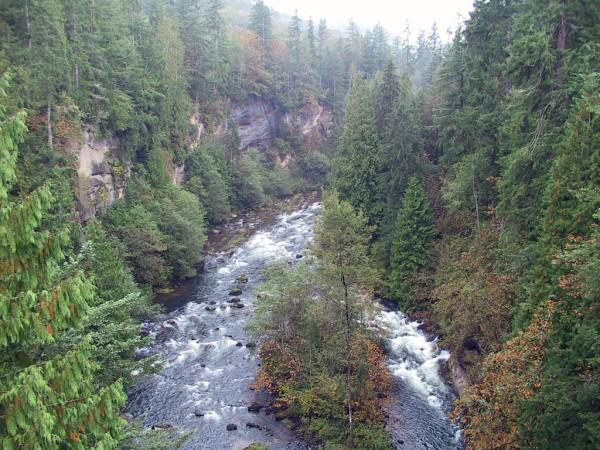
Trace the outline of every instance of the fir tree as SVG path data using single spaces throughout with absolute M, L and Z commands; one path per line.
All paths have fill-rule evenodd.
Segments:
M 416 304 L 417 285 L 419 272 L 424 269 L 429 261 L 431 246 L 435 231 L 433 225 L 433 215 L 422 185 L 417 178 L 413 177 L 409 182 L 405 196 L 395 224 L 395 229 L 391 246 L 391 266 L 389 278 L 389 285 L 392 295 L 406 308 L 412 308 L 422 306 Z
M 375 120 L 373 102 L 368 83 L 357 76 L 353 81 L 352 89 L 349 96 L 345 122 L 343 132 L 338 145 L 334 176 L 334 185 L 341 197 L 348 200 L 354 208 L 366 214 L 371 225 L 379 223 L 382 213 L 382 207 L 378 190 L 378 171 L 380 162 L 379 145 Z
M 39 229 L 53 201 L 50 186 L 44 185 L 19 202 L 11 201 L 9 194 L 14 181 L 17 147 L 26 132 L 23 113 L 9 115 L 4 103 L 7 78 L 5 74 L 0 80 L 0 186 L 0 331 L 0 346 L 3 356 L 0 365 L 0 444 L 7 449 L 106 449 L 115 447 L 123 424 L 118 414 L 125 398 L 120 382 L 102 388 L 94 384 L 94 373 L 97 367 L 90 359 L 92 348 L 88 339 L 80 339 L 78 343 L 66 349 L 61 344 L 61 335 L 69 329 L 81 324 L 94 293 L 93 286 L 77 268 L 62 264 L 65 258 L 62 247 L 65 242 L 65 235 L 52 235 Z

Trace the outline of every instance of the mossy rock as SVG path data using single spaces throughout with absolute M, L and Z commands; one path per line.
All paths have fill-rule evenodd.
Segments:
M 268 450 L 268 447 L 261 443 L 254 443 L 244 449 L 245 450 Z
M 239 288 L 233 288 L 229 293 L 230 296 L 234 296 L 237 297 L 241 295 L 242 295 L 242 290 Z
M 248 283 L 249 280 L 247 275 L 243 274 L 236 278 L 236 282 L 239 283 Z

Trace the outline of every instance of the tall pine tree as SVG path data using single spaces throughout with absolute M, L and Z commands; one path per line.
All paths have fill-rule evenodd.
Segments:
M 430 256 L 431 246 L 435 231 L 433 225 L 433 214 L 421 182 L 414 176 L 409 182 L 397 219 L 391 249 L 391 269 L 389 277 L 389 287 L 394 298 L 399 301 L 404 308 L 410 309 L 421 306 L 417 304 L 418 280 L 419 272 L 426 267 Z

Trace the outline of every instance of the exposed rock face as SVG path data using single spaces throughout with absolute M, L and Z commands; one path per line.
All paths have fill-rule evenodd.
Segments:
M 183 165 L 175 165 L 173 169 L 172 179 L 172 183 L 175 185 L 180 186 L 184 183 L 185 179 L 185 165 L 181 164 Z
M 233 121 L 237 127 L 237 131 L 240 141 L 240 149 L 243 150 L 250 147 L 254 147 L 263 149 L 267 148 L 274 138 L 281 134 L 281 119 L 282 115 L 278 106 L 273 102 L 257 98 L 243 105 L 233 108 L 232 117 Z
M 450 362 L 450 366 L 452 383 L 458 394 L 462 395 L 463 391 L 469 386 L 469 381 L 467 372 L 459 362 L 452 360 Z
M 238 135 L 240 139 L 240 151 L 251 147 L 266 149 L 272 144 L 273 140 L 283 135 L 284 130 L 290 134 L 303 137 L 307 145 L 312 148 L 320 147 L 329 135 L 332 124 L 332 113 L 330 109 L 318 104 L 314 104 L 306 107 L 300 113 L 284 113 L 276 102 L 254 97 L 246 103 L 234 107 L 231 116 L 232 121 L 236 125 Z
M 105 211 L 108 206 L 123 197 L 128 171 L 120 167 L 116 168 L 109 163 L 110 152 L 118 147 L 118 141 L 114 139 L 96 139 L 94 131 L 91 127 L 85 127 L 84 132 L 84 141 L 78 152 L 78 173 L 80 182 L 78 196 L 78 208 L 81 221 L 87 221 L 98 213 Z
M 304 137 L 306 145 L 310 148 L 319 148 L 330 134 L 333 121 L 333 114 L 330 109 L 318 104 L 314 104 L 304 108 L 299 114 L 294 115 L 287 113 L 284 117 L 284 122 L 292 131 Z
M 205 131 L 205 126 L 201 119 L 200 115 L 197 112 L 190 117 L 189 122 L 191 132 L 188 137 L 186 143 L 189 148 L 194 148 L 200 141 Z

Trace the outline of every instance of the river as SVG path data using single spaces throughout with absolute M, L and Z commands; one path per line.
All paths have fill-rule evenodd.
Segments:
M 240 450 L 255 442 L 260 442 L 275 450 L 308 448 L 303 442 L 270 414 L 250 412 L 247 408 L 262 395 L 250 389 L 259 363 L 254 346 L 244 329 L 253 314 L 253 288 L 263 281 L 265 269 L 274 261 L 287 260 L 291 263 L 301 257 L 310 245 L 314 223 L 321 209 L 320 203 L 314 203 L 288 214 L 279 215 L 273 223 L 262 227 L 232 252 L 218 254 L 207 258 L 204 273 L 196 279 L 193 289 L 188 289 L 184 303 L 146 326 L 155 337 L 154 345 L 143 352 L 159 355 L 165 364 L 160 372 L 148 377 L 130 393 L 128 412 L 135 416 L 143 416 L 146 426 L 171 426 L 190 431 L 191 435 L 182 449 Z M 439 374 L 440 364 L 449 357 L 412 322 L 400 312 L 387 310 L 383 308 L 377 318 L 378 327 L 386 333 L 388 340 L 389 367 L 394 379 L 393 400 L 388 407 L 388 425 L 397 449 L 462 449 L 459 435 L 447 416 L 454 396 Z M 241 287 L 240 303 L 231 303 L 230 290 Z M 248 283 L 235 282 L 241 274 L 247 276 Z M 254 228 L 257 223 L 239 224 Z

